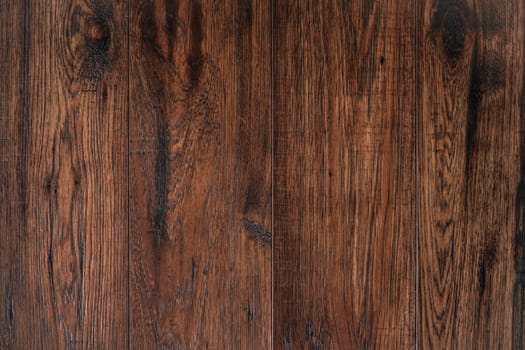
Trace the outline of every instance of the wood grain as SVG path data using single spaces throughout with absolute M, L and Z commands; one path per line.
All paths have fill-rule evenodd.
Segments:
M 15 327 L 18 323 L 18 316 L 15 324 L 14 309 L 20 310 L 18 304 L 24 300 L 18 298 L 17 291 L 23 282 L 20 278 L 22 266 L 21 261 L 21 255 L 23 251 L 23 242 L 17 238 L 25 236 L 25 217 L 27 209 L 25 190 L 27 188 L 25 179 L 26 165 L 24 154 L 26 154 L 28 115 L 28 107 L 26 91 L 29 83 L 28 76 L 28 41 L 27 32 L 24 28 L 28 19 L 22 3 L 12 2 L 0 2 L 0 163 L 0 278 L 1 282 L 0 297 L 0 313 L 2 322 L 0 324 L 0 348 L 12 348 L 17 340 L 17 335 L 20 331 Z
M 421 348 L 494 349 L 523 349 L 523 331 L 524 213 L 523 169 L 525 151 L 523 137 L 523 25 L 524 7 L 521 1 L 443 1 L 424 1 L 420 9 L 418 52 L 419 62 L 418 137 L 419 227 L 420 247 L 419 252 L 420 302 L 418 342 Z
M 127 348 L 128 330 L 127 291 L 127 219 L 126 153 L 127 149 L 126 107 L 127 95 L 127 45 L 125 25 L 126 4 L 116 1 L 26 1 L 1 2 L 2 92 L 1 113 L 2 133 L 0 147 L 2 199 L 0 209 L 2 216 L 1 234 L 2 286 L 0 293 L 3 319 L 0 336 L 3 348 L 31 349 L 44 348 Z
M 139 349 L 161 348 L 188 349 L 202 348 L 221 349 L 263 349 L 271 347 L 271 219 L 270 54 L 270 9 L 267 1 L 188 1 L 132 0 L 130 20 L 130 209 L 131 347 Z
M 405 349 L 415 345 L 415 117 L 415 1 L 294 1 L 276 0 L 274 11 L 274 153 L 274 299 L 274 346 L 279 349 L 328 348 L 348 348 L 357 349 L 380 348 Z
M 0 0 L 0 349 L 524 349 L 525 340 L 525 2 L 517 0 L 276 0 L 266 1 L 244 0 Z

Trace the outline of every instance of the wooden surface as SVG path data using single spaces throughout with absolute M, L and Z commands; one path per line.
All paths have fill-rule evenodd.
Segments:
M 523 100 L 524 9 L 521 1 L 492 1 L 444 2 L 426 2 L 419 8 L 418 73 L 419 88 L 418 109 L 418 160 L 419 300 L 420 304 L 418 342 L 420 348 L 459 349 L 522 349 L 525 345 L 523 334 L 524 321 L 525 223 L 525 150 Z
M 225 0 L 0 0 L 0 349 L 525 349 L 525 89 L 525 3 L 517 0 L 321 0 Z
M 25 349 L 56 348 L 122 348 L 128 345 L 128 297 L 127 151 L 126 105 L 128 97 L 127 72 L 127 42 L 125 29 L 127 6 L 123 3 L 76 1 L 72 2 L 28 0 L 24 1 L 2 1 L 0 10 L 2 47 L 1 158 L 2 197 L 1 202 L 2 310 L 1 347 Z
M 271 346 L 271 200 L 270 57 L 269 44 L 270 12 L 267 2 L 195 1 L 170 2 L 146 0 L 132 0 L 130 16 L 130 220 L 130 344 L 137 349 L 161 348 L 222 349 L 266 349 Z
M 415 340 L 415 189 L 414 116 L 415 81 L 414 48 L 415 18 L 413 1 L 354 1 L 350 2 L 284 1 L 276 0 L 274 24 L 274 251 L 274 345 L 278 348 L 411 348 Z

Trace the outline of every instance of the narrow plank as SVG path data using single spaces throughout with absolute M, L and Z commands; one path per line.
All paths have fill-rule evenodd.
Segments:
M 467 349 L 521 349 L 525 343 L 523 337 L 524 253 L 524 210 L 523 169 L 525 165 L 523 94 L 524 14 L 523 1 L 474 0 L 468 1 L 423 1 L 420 10 L 418 55 L 420 59 L 418 76 L 420 96 L 418 103 L 419 229 L 420 244 L 419 255 L 419 319 L 418 343 L 422 349 L 444 348 Z
M 226 349 L 232 348 L 269 349 L 271 337 L 271 212 L 270 61 L 270 20 L 269 1 L 191 1 L 131 0 L 130 31 L 130 277 L 131 346 L 138 349 L 161 348 L 193 349 L 198 348 Z
M 19 317 L 14 315 L 15 305 L 20 302 L 19 290 L 22 285 L 20 277 L 22 267 L 20 256 L 23 249 L 23 242 L 19 239 L 25 235 L 25 220 L 27 207 L 25 199 L 26 180 L 24 176 L 26 171 L 24 154 L 26 154 L 28 115 L 27 109 L 28 63 L 27 34 L 26 23 L 28 19 L 23 2 L 0 1 L 0 8 L 0 287 L 0 348 L 4 349 L 13 348 L 17 341 L 16 336 L 19 323 Z
M 510 219 L 513 225 L 511 235 L 513 270 L 509 275 L 513 284 L 512 295 L 512 349 L 525 349 L 525 337 L 524 333 L 525 327 L 525 6 L 522 2 L 518 2 L 516 7 L 511 7 L 513 14 L 511 24 L 511 57 L 507 57 L 507 61 L 511 58 L 512 70 L 508 76 L 510 77 L 508 91 L 512 92 L 513 98 L 510 102 L 510 113 L 519 113 L 519 122 L 513 121 L 517 127 L 512 131 L 520 136 L 516 141 L 516 134 L 511 139 L 512 146 L 511 151 L 513 155 L 519 152 L 519 170 L 513 165 L 513 170 L 518 171 L 517 175 L 518 183 L 515 189 L 515 202 L 511 206 L 513 214 Z M 518 107 L 514 99 L 515 88 L 521 86 L 520 94 L 518 98 Z
M 357 349 L 380 348 L 404 349 L 415 347 L 415 115 L 415 1 L 377 0 L 329 1 L 275 0 L 274 19 L 274 188 L 274 345 L 276 349 L 329 348 L 348 348 Z
M 27 0 L 1 3 L 2 30 L 1 47 L 6 50 L 2 57 L 2 109 L 2 142 L 1 161 L 9 167 L 2 167 L 2 220 L 7 224 L 1 225 L 2 247 L 2 302 L 2 344 L 17 349 L 72 348 L 126 348 L 128 337 L 127 287 L 127 146 L 126 107 L 128 94 L 127 73 L 127 5 L 120 1 L 51 1 Z

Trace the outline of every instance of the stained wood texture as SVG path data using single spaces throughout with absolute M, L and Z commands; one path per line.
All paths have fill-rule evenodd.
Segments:
M 425 1 L 420 9 L 420 35 L 418 47 L 419 67 L 418 131 L 419 231 L 420 242 L 419 257 L 420 302 L 418 342 L 421 348 L 494 349 L 522 349 L 525 344 L 523 337 L 524 304 L 525 238 L 524 224 L 525 206 L 524 174 L 525 162 L 523 96 L 523 17 L 523 1 Z
M 268 1 L 170 1 L 132 0 L 130 20 L 130 214 L 130 278 L 131 346 L 138 349 L 161 348 L 190 349 L 269 348 L 271 339 L 271 228 L 270 39 L 270 9 Z
M 0 349 L 415 349 L 525 349 L 525 2 L 517 0 L 321 0 L 179 0 L 0 0 Z
M 126 4 L 118 1 L 27 1 L 1 1 L 0 6 L 1 87 L 0 122 L 1 200 L 0 204 L 1 270 L 2 287 L 0 291 L 2 322 L 0 337 L 2 348 L 34 349 L 47 348 L 125 348 L 128 340 L 127 281 L 127 146 L 126 107 L 128 93 L 127 72 Z
M 276 0 L 274 11 L 274 201 L 274 346 L 279 349 L 328 348 L 349 348 L 353 349 L 384 348 L 401 349 L 413 347 L 415 342 L 415 123 L 415 1 L 292 1 Z

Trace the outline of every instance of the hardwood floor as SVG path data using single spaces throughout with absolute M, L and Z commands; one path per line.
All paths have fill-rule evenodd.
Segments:
M 41 348 L 122 348 L 128 346 L 128 324 L 127 291 L 128 280 L 127 167 L 127 102 L 128 98 L 127 41 L 125 30 L 127 5 L 120 2 L 100 2 L 77 1 L 65 6 L 63 1 L 2 1 L 1 10 L 2 83 L 1 124 L 2 198 L 1 202 L 2 224 L 1 240 L 3 317 L 1 339 L 2 348 L 36 349 Z
M 415 134 L 414 93 L 415 81 L 414 50 L 414 1 L 387 1 L 371 3 L 367 0 L 350 2 L 284 1 L 277 0 L 275 4 L 274 69 L 274 260 L 274 346 L 289 348 L 408 348 L 414 345 L 415 279 L 415 187 Z
M 523 1 L 479 1 L 463 2 L 441 1 L 437 6 L 427 1 L 420 9 L 420 36 L 417 56 L 419 60 L 418 137 L 418 203 L 420 302 L 418 342 L 421 348 L 480 349 L 522 349 L 525 344 L 523 337 L 523 299 L 524 245 L 523 226 L 524 218 L 521 164 L 525 158 L 522 146 L 523 100 Z
M 516 0 L 260 0 L 0 0 L 0 349 L 524 349 L 525 302 L 525 2 Z
M 130 282 L 131 346 L 138 349 L 160 348 L 265 349 L 270 348 L 271 332 L 271 156 L 270 99 L 270 12 L 267 2 L 176 2 L 133 0 L 131 4 L 130 29 L 130 257 Z

